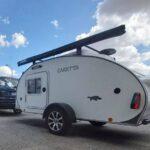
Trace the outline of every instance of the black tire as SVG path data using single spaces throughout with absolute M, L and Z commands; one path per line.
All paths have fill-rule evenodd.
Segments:
M 21 115 L 22 111 L 21 109 L 13 109 L 13 111 L 14 113 L 19 115 L 20 113 Z
M 46 124 L 50 132 L 51 133 L 57 135 L 66 135 L 69 131 L 71 127 L 72 122 L 71 121 L 68 116 L 68 115 L 64 110 L 59 107 L 52 107 L 54 108 L 50 108 L 47 113 L 46 116 Z
M 88 122 L 92 123 L 90 124 L 96 127 L 99 127 L 105 125 L 107 123 L 103 122 L 91 121 Z

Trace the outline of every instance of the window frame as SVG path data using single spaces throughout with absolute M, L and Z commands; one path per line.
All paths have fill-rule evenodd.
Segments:
M 39 76 L 38 78 L 28 79 L 27 80 L 27 94 L 41 94 L 41 93 L 42 83 L 41 85 L 42 81 L 41 83 L 41 79 Z M 35 84 L 31 86 L 33 86 L 33 88 L 32 90 L 30 85 L 32 85 L 28 83 L 30 82 L 34 82 L 31 84 Z M 39 85 L 37 87 L 37 82 Z M 40 82 L 38 83 L 39 80 Z

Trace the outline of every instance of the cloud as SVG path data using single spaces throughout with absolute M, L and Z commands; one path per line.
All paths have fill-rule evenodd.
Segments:
M 6 66 L 0 66 L 0 76 L 13 77 L 11 76 L 15 77 L 18 76 L 15 70 L 12 70 L 10 67 Z
M 58 28 L 59 27 L 59 23 L 58 20 L 52 20 L 51 23 L 55 28 Z
M 150 52 L 141 52 L 139 47 L 141 45 L 145 47 L 149 47 L 150 49 L 150 37 L 149 39 L 150 31 L 150 1 L 148 0 L 105 0 L 102 2 L 98 3 L 96 11 L 94 15 L 94 17 L 96 20 L 96 25 L 92 26 L 89 32 L 80 34 L 75 38 L 78 40 L 102 31 L 110 28 L 115 27 L 121 24 L 125 24 L 126 25 L 126 29 L 127 33 L 122 36 L 104 41 L 101 42 L 97 44 L 95 44 L 97 49 L 101 49 L 111 47 L 116 48 L 117 52 L 115 55 L 117 61 L 133 70 L 137 71 L 141 73 L 150 75 L 150 66 L 145 64 L 145 61 L 150 61 Z
M 6 35 L 0 35 L 0 46 L 3 47 L 7 47 L 11 44 L 6 40 Z
M 7 36 L 5 35 L 0 35 L 0 47 L 6 47 L 13 46 L 17 48 L 24 46 L 26 46 L 28 44 L 28 40 L 27 39 L 24 35 L 24 34 L 20 32 L 21 33 L 17 32 L 19 33 L 15 32 L 17 33 L 12 34 L 12 38 L 11 41 L 6 40 Z
M 7 37 L 6 35 L 0 34 L 0 47 L 6 47 L 13 46 L 17 48 L 21 47 L 22 46 L 26 46 L 28 43 L 27 39 L 24 35 L 24 34 L 23 30 L 22 32 L 17 32 L 12 34 L 12 38 L 11 41 L 9 41 L 6 39 Z M 10 24 L 10 20 L 8 16 L 4 17 L 0 16 L 0 24 L 1 22 L 5 24 Z
M 147 61 L 150 60 L 150 49 L 149 52 L 145 52 L 141 54 L 141 57 L 143 61 Z
M 10 20 L 8 16 L 6 17 L 4 17 L 0 16 L 0 22 L 4 23 L 5 24 L 10 24 Z
M 14 33 L 12 36 L 12 40 L 11 44 L 17 48 L 21 47 L 19 46 L 24 46 L 28 44 L 27 38 L 21 33 Z
M 56 33 L 54 36 L 54 38 L 58 38 L 59 37 Z

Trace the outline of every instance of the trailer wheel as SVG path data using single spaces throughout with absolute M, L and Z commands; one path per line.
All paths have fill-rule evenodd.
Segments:
M 21 114 L 22 112 L 22 110 L 20 109 L 13 109 L 13 112 L 16 114 Z
M 53 107 L 55 108 L 50 108 L 47 113 L 46 116 L 46 123 L 49 129 L 50 133 L 57 135 L 63 135 L 67 134 L 69 130 L 71 127 L 71 120 L 69 118 L 67 113 L 62 109 L 58 107 Z
M 92 123 L 90 124 L 96 127 L 99 127 L 105 125 L 107 123 L 103 122 L 91 121 L 88 122 Z

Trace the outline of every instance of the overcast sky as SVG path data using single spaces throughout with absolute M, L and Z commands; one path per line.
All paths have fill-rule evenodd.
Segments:
M 101 49 L 111 47 L 116 48 L 117 52 L 116 57 L 117 61 L 133 70 L 137 71 L 144 74 L 150 75 L 150 5 L 150 0 L 102 0 L 104 1 L 96 0 L 78 0 L 74 1 L 66 0 L 29 0 L 31 1 L 23 0 L 0 0 L 0 71 L 0 75 L 5 75 L 10 76 L 13 72 L 6 65 L 12 67 L 14 76 L 20 76 L 22 71 L 23 71 L 29 66 L 17 67 L 17 61 L 46 51 L 68 43 L 91 35 L 122 24 L 126 24 L 126 34 L 121 37 L 108 40 L 96 45 L 97 49 Z

